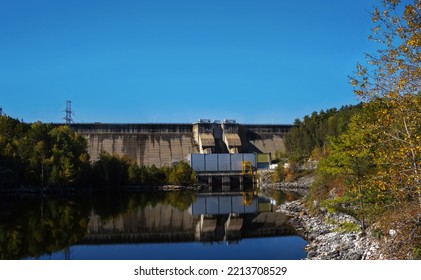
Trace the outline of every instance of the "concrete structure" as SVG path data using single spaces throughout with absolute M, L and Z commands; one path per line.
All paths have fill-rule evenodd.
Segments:
M 242 140 L 243 138 L 243 144 L 242 149 L 246 150 L 249 152 L 265 153 L 269 153 L 274 157 L 277 151 L 285 152 L 284 137 L 289 131 L 293 127 L 290 125 L 241 125 L 239 133 Z
M 91 160 L 96 160 L 102 151 L 106 151 L 111 154 L 126 156 L 140 165 L 145 165 L 150 166 L 154 164 L 158 167 L 164 166 L 185 159 L 188 154 L 199 152 L 198 147 L 193 138 L 192 124 L 103 124 L 97 123 L 95 124 L 72 124 L 71 127 L 77 132 L 85 137 L 88 142 L 88 148 Z
M 126 156 L 141 165 L 155 165 L 159 167 L 183 160 L 190 154 L 200 153 L 204 154 L 213 153 L 221 154 L 226 153 L 269 153 L 273 159 L 277 151 L 285 152 L 284 136 L 292 126 L 288 125 L 241 125 L 233 120 L 213 121 L 205 119 L 193 124 L 105 124 L 101 123 L 81 124 L 70 124 L 72 128 L 87 139 L 89 152 L 91 160 L 96 160 L 102 150 L 112 154 Z

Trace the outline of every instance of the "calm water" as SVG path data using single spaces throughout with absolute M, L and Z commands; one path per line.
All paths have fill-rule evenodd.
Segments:
M 273 212 L 276 203 L 281 203 L 289 196 L 282 193 L 275 193 L 271 200 L 251 193 L 225 193 L 159 192 L 155 193 L 96 193 L 88 196 L 65 198 L 20 198 L 4 197 L 0 198 L 0 259 L 80 259 L 85 260 L 174 259 L 178 260 L 195 259 L 199 260 L 226 259 L 303 259 L 306 255 L 304 248 L 307 242 L 299 237 L 287 223 L 288 218 L 281 214 Z

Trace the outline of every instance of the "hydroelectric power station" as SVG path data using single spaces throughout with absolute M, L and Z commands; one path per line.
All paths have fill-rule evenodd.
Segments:
M 240 187 L 248 177 L 243 175 L 251 170 L 255 170 L 259 168 L 267 168 L 277 152 L 285 152 L 284 139 L 285 134 L 291 129 L 292 125 L 247 124 L 239 124 L 235 120 L 213 121 L 206 119 L 201 119 L 193 124 L 182 123 L 176 124 L 125 124 L 89 123 L 69 124 L 71 128 L 86 138 L 88 143 L 88 150 L 92 161 L 96 160 L 102 151 L 121 156 L 125 156 L 141 165 L 163 167 L 181 161 L 188 161 L 197 174 L 198 178 L 210 185 L 224 185 L 240 179 Z

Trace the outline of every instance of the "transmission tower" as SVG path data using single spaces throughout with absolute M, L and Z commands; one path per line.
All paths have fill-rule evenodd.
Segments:
M 66 115 L 63 119 L 66 121 L 66 124 L 70 124 L 73 123 L 72 115 L 71 102 L 72 101 L 68 100 L 66 102 L 66 109 L 65 111 Z

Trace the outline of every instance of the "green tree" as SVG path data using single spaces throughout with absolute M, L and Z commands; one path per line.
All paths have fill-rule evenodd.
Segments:
M 89 156 L 87 152 L 87 143 L 85 139 L 66 126 L 56 126 L 44 124 L 40 122 L 36 122 L 32 124 L 25 124 L 6 116 L 0 116 L 0 168 L 7 168 L 13 172 L 15 185 L 63 185 L 80 183 L 82 178 L 89 169 Z
M 172 167 L 168 177 L 168 181 L 170 184 L 183 185 L 188 185 L 194 182 L 195 178 L 195 176 L 194 172 L 190 166 L 187 162 L 181 161 L 176 164 Z
M 324 150 L 328 137 L 336 136 L 346 131 L 350 118 L 362 109 L 360 104 L 358 105 L 348 106 L 344 106 L 338 110 L 335 108 L 324 111 L 314 112 L 309 116 L 305 116 L 302 121 L 295 119 L 294 126 L 285 137 L 285 145 L 286 151 L 290 159 L 293 158 L 298 161 L 304 158 L 309 158 L 315 150 Z
M 51 155 L 48 161 L 53 171 L 49 179 L 49 183 L 53 185 L 64 184 L 73 184 L 79 180 L 83 171 L 87 164 L 89 159 L 87 152 L 87 143 L 84 138 L 73 131 L 67 126 L 59 126 L 53 128 L 49 131 L 49 135 L 51 138 Z
M 353 213 L 362 223 L 364 228 L 366 224 L 365 221 L 372 213 L 373 205 L 380 202 L 385 196 L 381 189 L 373 188 L 371 176 L 376 172 L 375 156 L 373 153 L 373 138 L 377 138 L 370 130 L 366 130 L 365 124 L 367 117 L 367 111 L 354 116 L 351 120 L 347 132 L 335 137 L 329 139 L 327 156 L 323 157 L 318 166 L 317 171 L 316 181 L 311 190 L 314 196 L 316 193 L 324 195 L 324 199 L 328 198 L 329 193 L 334 187 L 339 195 L 341 196 L 328 203 L 341 210 L 343 210 L 341 203 L 351 204 L 353 207 L 347 207 L 349 213 L 351 208 Z
M 141 183 L 141 172 L 140 168 L 137 164 L 131 163 L 128 168 L 128 183 L 131 185 L 140 185 Z
M 277 167 L 275 168 L 273 176 L 273 181 L 276 182 L 281 182 L 285 179 L 286 175 L 286 173 L 282 163 L 279 163 Z
M 125 157 L 120 157 L 115 155 L 111 155 L 105 151 L 102 151 L 99 156 L 99 160 L 93 164 L 93 171 L 94 175 L 93 180 L 93 184 L 99 187 L 116 188 L 127 185 L 129 181 L 129 176 L 128 172 L 130 164 L 130 161 Z M 136 178 L 131 178 L 134 180 Z

